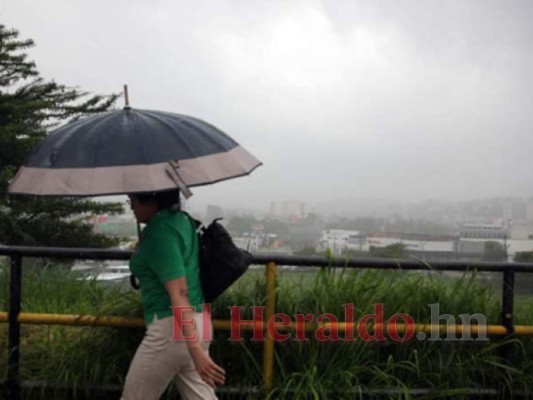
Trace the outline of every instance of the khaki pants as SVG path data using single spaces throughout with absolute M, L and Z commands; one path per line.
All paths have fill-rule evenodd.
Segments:
M 185 400 L 198 399 L 216 399 L 214 391 L 209 385 L 202 380 L 196 370 L 185 341 L 172 341 L 174 317 L 159 319 L 155 316 L 153 322 L 148 325 L 146 334 L 131 363 L 126 379 L 122 396 L 122 400 L 158 400 L 170 382 L 174 379 L 180 392 L 181 398 Z M 195 324 L 200 338 L 202 338 L 203 324 L 203 317 L 209 318 L 209 314 L 195 313 Z M 208 352 L 210 341 L 201 341 L 204 351 Z M 210 320 L 208 326 L 212 330 Z

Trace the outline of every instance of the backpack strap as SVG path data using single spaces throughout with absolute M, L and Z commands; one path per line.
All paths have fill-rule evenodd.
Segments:
M 205 228 L 202 222 L 193 218 L 190 214 L 185 211 L 179 211 L 182 213 L 186 216 L 190 223 L 195 233 L 198 243 L 199 257 L 201 252 L 202 251 L 201 238 L 205 229 Z M 193 249 L 191 247 L 191 252 L 189 256 L 189 257 L 193 255 L 192 254 Z
M 192 217 L 188 212 L 180 210 L 180 212 L 186 215 L 191 223 L 198 236 L 200 237 L 202 233 L 205 228 L 204 224 L 200 221 Z

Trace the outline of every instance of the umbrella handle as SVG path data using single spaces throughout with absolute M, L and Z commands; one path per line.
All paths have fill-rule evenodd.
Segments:
M 186 199 L 190 198 L 192 195 L 192 193 L 183 180 L 180 175 L 178 171 L 179 165 L 177 160 L 168 161 L 168 164 L 165 170 L 170 177 L 174 182 L 180 190 Z

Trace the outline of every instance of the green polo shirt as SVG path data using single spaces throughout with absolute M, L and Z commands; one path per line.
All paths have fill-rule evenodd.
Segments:
M 159 319 L 173 315 L 169 296 L 164 286 L 165 282 L 185 276 L 188 288 L 189 302 L 197 311 L 201 311 L 201 305 L 204 301 L 199 275 L 198 239 L 193 224 L 186 214 L 177 211 L 161 210 L 151 219 L 143 230 L 141 235 L 142 239 L 137 250 L 130 260 L 129 264 L 131 272 L 139 279 L 140 283 L 144 317 L 146 324 L 150 324 L 156 314 Z

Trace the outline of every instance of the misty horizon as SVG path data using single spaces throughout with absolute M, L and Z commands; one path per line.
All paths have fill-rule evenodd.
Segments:
M 32 38 L 37 45 L 28 52 L 45 79 L 103 94 L 120 92 L 124 83 L 128 83 L 133 108 L 163 110 L 198 117 L 222 129 L 265 164 L 247 177 L 195 189 L 190 205 L 199 208 L 212 204 L 235 208 L 267 207 L 270 201 L 298 200 L 316 204 L 354 199 L 383 199 L 409 203 L 431 199 L 458 201 L 503 197 L 533 197 L 532 127 L 533 3 L 526 1 L 507 2 L 491 1 L 449 2 L 386 1 L 375 3 L 341 1 L 249 2 L 150 2 L 130 1 L 75 3 L 62 0 L 39 2 L 22 0 L 0 4 L 4 25 L 19 30 L 21 39 Z

